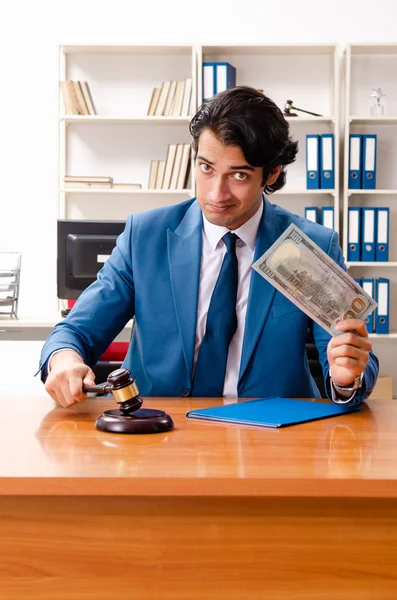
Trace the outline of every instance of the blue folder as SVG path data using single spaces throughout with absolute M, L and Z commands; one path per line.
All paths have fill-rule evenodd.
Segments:
M 377 207 L 376 230 L 376 238 L 375 261 L 382 262 L 388 262 L 389 258 L 389 207 Z
M 365 134 L 363 137 L 362 162 L 362 189 L 376 189 L 376 158 L 377 136 L 373 134 L 369 135 Z
M 363 134 L 350 134 L 349 139 L 349 176 L 348 185 L 349 189 L 360 189 L 362 186 L 362 156 Z
M 361 404 L 340 405 L 336 404 L 277 397 L 270 397 L 261 399 L 248 401 L 242 401 L 230 404 L 202 409 L 188 411 L 186 415 L 189 418 L 263 427 L 278 428 L 335 416 L 357 411 L 361 408 Z
M 357 261 L 361 261 L 361 231 L 362 211 L 361 207 L 348 207 L 348 243 L 347 260 L 353 262 Z
M 320 142 L 320 134 L 308 134 L 306 137 L 306 177 L 307 189 L 320 189 L 320 163 L 321 159 Z
M 334 134 L 320 134 L 320 144 L 321 142 L 320 151 L 321 166 L 320 185 L 321 189 L 334 189 Z
M 368 207 L 362 207 L 361 238 L 361 260 L 370 262 L 375 261 L 376 233 L 377 226 L 376 224 L 377 212 L 376 208 Z

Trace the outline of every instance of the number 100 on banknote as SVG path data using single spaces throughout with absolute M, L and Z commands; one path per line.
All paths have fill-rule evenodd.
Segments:
M 255 270 L 306 314 L 334 336 L 342 333 L 334 328 L 338 322 L 345 319 L 354 318 L 365 320 L 376 308 L 377 302 L 363 290 L 351 276 L 294 224 L 291 224 L 276 241 L 252 266 Z

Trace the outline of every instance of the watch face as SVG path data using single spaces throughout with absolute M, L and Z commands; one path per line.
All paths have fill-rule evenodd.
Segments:
M 361 374 L 355 378 L 353 386 L 353 389 L 358 389 L 360 386 L 362 381 L 363 375 L 364 374 Z

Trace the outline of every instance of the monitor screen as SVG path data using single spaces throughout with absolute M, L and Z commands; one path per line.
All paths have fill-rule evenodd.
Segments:
M 96 280 L 97 274 L 110 255 L 116 244 L 117 237 L 121 234 L 125 227 L 125 221 L 95 221 L 73 220 L 58 220 L 58 252 L 57 275 L 57 294 L 59 299 L 77 299 L 84 289 Z

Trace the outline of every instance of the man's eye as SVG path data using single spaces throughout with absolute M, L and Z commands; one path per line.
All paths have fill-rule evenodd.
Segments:
M 205 173 L 209 173 L 211 169 L 212 168 L 208 165 L 204 163 L 201 163 L 200 165 L 200 169 Z
M 234 174 L 234 175 L 237 180 L 242 181 L 246 180 L 248 176 L 247 175 L 246 173 L 242 172 L 238 172 Z

